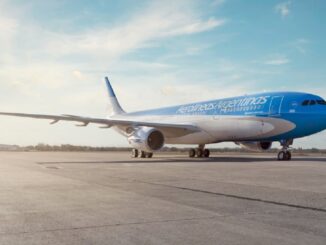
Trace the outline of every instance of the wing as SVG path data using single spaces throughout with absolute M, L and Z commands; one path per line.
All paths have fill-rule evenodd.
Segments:
M 86 126 L 91 123 L 98 124 L 102 125 L 101 128 L 109 128 L 113 126 L 126 127 L 136 127 L 143 126 L 154 127 L 161 131 L 164 134 L 169 137 L 174 136 L 182 136 L 193 133 L 201 131 L 198 127 L 192 124 L 176 123 L 167 123 L 148 121 L 142 121 L 127 119 L 108 119 L 98 118 L 84 117 L 72 115 L 55 115 L 37 114 L 15 113 L 4 112 L 0 112 L 0 115 L 20 117 L 41 119 L 45 119 L 52 120 L 51 124 L 54 124 L 60 121 L 69 121 L 78 122 L 82 123 L 75 126 Z

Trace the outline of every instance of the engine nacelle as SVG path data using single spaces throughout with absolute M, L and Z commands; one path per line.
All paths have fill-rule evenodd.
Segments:
M 148 127 L 140 127 L 132 132 L 130 136 L 128 137 L 128 141 L 131 146 L 137 149 L 142 150 L 147 152 L 151 152 L 160 150 L 164 145 L 164 137 L 162 133 L 158 130 L 154 128 Z
M 238 142 L 237 144 L 244 148 L 248 150 L 260 152 L 260 151 L 264 151 L 269 150 L 272 146 L 272 142 Z

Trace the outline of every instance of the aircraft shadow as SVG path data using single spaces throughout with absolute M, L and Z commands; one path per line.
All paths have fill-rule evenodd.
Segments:
M 165 157 L 167 158 L 157 157 L 159 158 L 143 159 L 122 160 L 90 161 L 62 161 L 40 162 L 36 162 L 39 164 L 107 164 L 126 163 L 130 164 L 145 163 L 202 163 L 237 163 L 260 162 L 277 162 L 284 163 L 307 162 L 326 162 L 326 158 L 316 157 L 297 157 L 299 158 L 294 157 L 292 161 L 279 161 L 274 157 L 267 158 L 265 157 L 221 157 L 199 158 L 181 158 L 171 157 L 173 158 Z

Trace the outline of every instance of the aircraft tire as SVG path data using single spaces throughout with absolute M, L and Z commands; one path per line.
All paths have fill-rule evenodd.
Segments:
M 290 151 L 286 151 L 285 155 L 285 159 L 288 161 L 291 160 L 292 156 L 292 155 Z
M 196 150 L 196 157 L 199 158 L 203 157 L 203 155 L 204 151 L 202 149 L 198 148 Z
M 195 157 L 196 153 L 195 149 L 190 149 L 189 152 L 189 157 L 191 158 Z
M 278 160 L 281 161 L 285 160 L 285 152 L 284 151 L 280 151 L 278 154 Z
M 279 152 L 278 155 L 278 160 L 281 161 L 288 161 L 292 159 L 292 155 L 290 151 L 285 151 L 283 150 Z
M 153 157 L 153 153 L 151 152 L 146 152 L 145 155 L 146 158 L 152 158 Z
M 145 151 L 140 151 L 139 154 L 139 158 L 145 158 L 146 155 Z
M 203 157 L 208 158 L 209 158 L 210 154 L 210 150 L 208 149 L 204 149 L 203 153 Z
M 137 158 L 139 153 L 140 152 L 136 149 L 132 149 L 131 153 L 131 157 L 133 158 Z

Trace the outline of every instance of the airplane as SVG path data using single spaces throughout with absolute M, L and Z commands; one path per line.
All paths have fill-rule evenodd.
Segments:
M 199 147 L 189 149 L 189 157 L 208 158 L 211 152 L 204 146 L 211 144 L 225 142 L 233 142 L 247 149 L 255 151 L 265 151 L 271 148 L 273 142 L 279 142 L 282 148 L 277 155 L 277 159 L 281 161 L 291 160 L 292 156 L 290 148 L 296 138 L 301 138 L 326 130 L 326 101 L 319 96 L 307 93 L 295 92 L 278 92 L 262 93 L 229 98 L 219 99 L 162 108 L 127 113 L 122 109 L 108 78 L 105 78 L 109 100 L 109 115 L 105 118 L 96 118 L 71 115 L 53 115 L 0 112 L 0 115 L 52 120 L 51 125 L 60 121 L 69 121 L 78 122 L 77 126 L 86 126 L 91 123 L 99 124 L 101 128 L 112 128 L 125 137 L 133 148 L 131 154 L 132 158 L 151 158 L 154 152 L 161 150 L 165 144 L 195 144 Z

